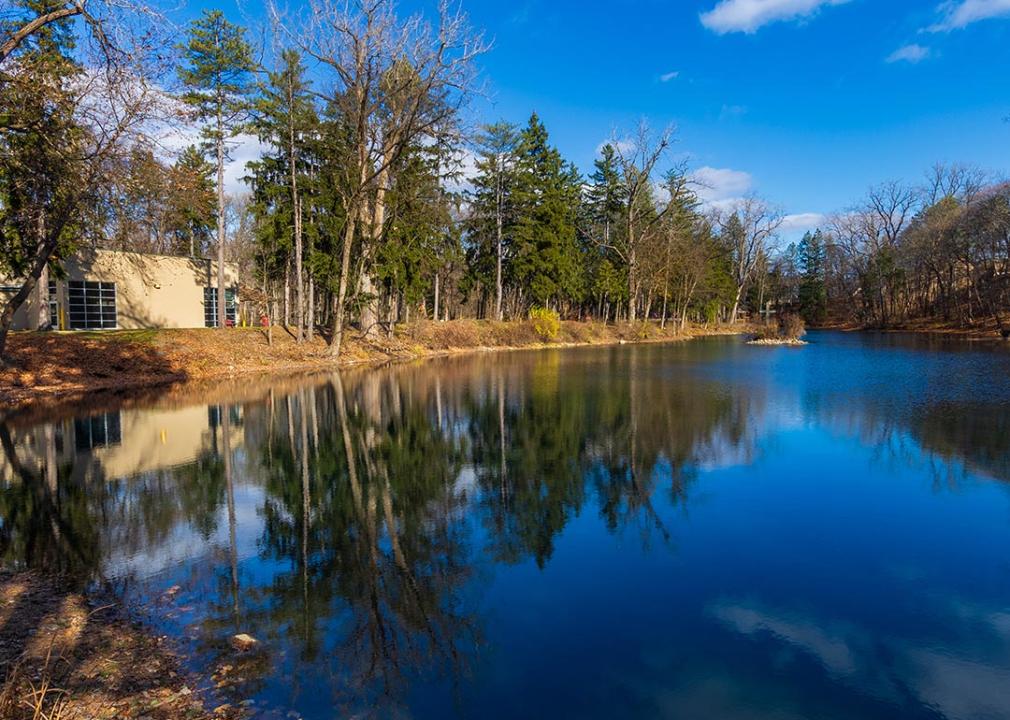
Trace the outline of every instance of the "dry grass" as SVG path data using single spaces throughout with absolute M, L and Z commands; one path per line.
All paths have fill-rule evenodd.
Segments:
M 32 573 L 0 575 L 0 617 L 4 618 L 0 634 L 0 718 L 7 720 L 98 720 L 142 718 L 153 720 L 236 718 L 240 713 L 229 706 L 208 711 L 199 693 L 189 689 L 195 683 L 182 672 L 179 661 L 161 640 L 133 623 L 115 604 L 100 602 L 69 591 L 64 583 Z
M 261 328 L 156 330 L 56 333 L 13 333 L 9 340 L 10 365 L 0 368 L 0 407 L 23 407 L 40 402 L 69 402 L 97 391 L 134 394 L 143 389 L 158 387 L 160 392 L 187 382 L 234 377 L 252 373 L 287 373 L 319 370 L 335 367 L 324 340 L 319 336 L 300 346 L 289 331 L 275 327 L 273 345 L 268 345 L 265 332 Z M 395 335 L 369 342 L 349 332 L 339 364 L 348 364 L 423 357 L 474 350 L 672 340 L 680 337 L 672 323 L 664 330 L 654 323 L 609 325 L 593 322 L 562 321 L 553 341 L 539 337 L 530 320 L 511 322 L 459 320 L 447 322 L 420 321 L 397 327 Z M 708 330 L 686 334 L 713 334 Z

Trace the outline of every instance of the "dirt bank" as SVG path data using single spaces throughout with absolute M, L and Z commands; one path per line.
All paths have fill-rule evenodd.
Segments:
M 329 356 L 327 343 L 318 336 L 308 343 L 298 345 L 290 332 L 275 327 L 271 345 L 263 329 L 248 328 L 223 330 L 203 329 L 11 334 L 8 346 L 9 363 L 0 370 L 0 408 L 12 409 L 40 403 L 71 402 L 94 392 L 133 394 L 153 389 L 162 391 L 182 384 L 251 374 L 307 372 L 344 365 L 417 358 L 472 351 L 680 340 L 699 335 L 731 333 L 732 329 L 693 328 L 680 335 L 671 325 L 662 330 L 657 324 L 607 325 L 599 323 L 563 322 L 556 338 L 546 341 L 537 335 L 530 323 L 461 320 L 441 323 L 425 322 L 399 327 L 395 335 L 370 342 L 351 333 L 338 363 Z
M 102 595 L 87 596 L 69 591 L 63 582 L 29 572 L 0 574 L 0 701 L 0 717 L 11 720 L 55 718 L 62 720 L 92 720 L 144 718 L 151 720 L 224 720 L 243 717 L 241 707 L 215 701 L 199 689 L 203 682 L 185 673 L 167 641 L 131 621 L 119 605 Z
M 984 340 L 1002 340 L 1000 330 L 993 321 L 970 326 L 961 325 L 957 323 L 933 320 L 920 320 L 900 323 L 883 327 L 866 325 L 850 321 L 839 321 L 826 323 L 809 327 L 816 330 L 835 330 L 849 332 L 872 332 L 928 334 Z

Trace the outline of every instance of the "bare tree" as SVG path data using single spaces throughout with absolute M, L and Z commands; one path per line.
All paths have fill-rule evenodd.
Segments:
M 892 245 L 896 243 L 903 229 L 911 219 L 920 201 L 917 191 L 913 188 L 896 181 L 888 181 L 870 189 L 867 198 L 867 210 L 876 216 L 876 220 L 883 240 Z
M 423 140 L 431 143 L 456 126 L 454 120 L 473 90 L 476 74 L 473 60 L 489 46 L 471 30 L 466 15 L 443 0 L 438 5 L 438 19 L 434 28 L 420 14 L 401 21 L 395 14 L 393 0 L 310 0 L 308 16 L 288 25 L 275 8 L 271 9 L 295 44 L 332 73 L 332 85 L 323 100 L 339 113 L 347 138 L 346 158 L 338 187 L 342 188 L 345 214 L 330 354 L 339 356 L 346 320 L 351 281 L 351 261 L 355 241 L 361 239 L 359 280 L 354 292 L 364 300 L 360 323 L 366 335 L 376 335 L 377 307 L 372 278 L 372 261 L 386 224 L 386 200 L 391 170 L 407 148 Z
M 921 192 L 924 205 L 933 205 L 947 197 L 951 197 L 965 204 L 970 204 L 990 183 L 989 174 L 984 170 L 974 166 L 958 163 L 949 164 L 945 163 L 935 163 L 926 174 L 925 184 Z
M 750 196 L 735 203 L 728 212 L 717 213 L 715 220 L 729 246 L 732 262 L 732 272 L 736 287 L 735 297 L 730 317 L 731 324 L 736 322 L 743 293 L 762 259 L 767 255 L 770 242 L 781 226 L 783 221 L 782 213 L 757 196 Z
M 640 248 L 648 234 L 662 217 L 663 211 L 657 212 L 651 195 L 656 167 L 665 155 L 671 144 L 674 131 L 673 126 L 668 126 L 657 136 L 653 134 L 646 123 L 642 120 L 633 139 L 618 139 L 616 132 L 610 143 L 614 149 L 620 171 L 624 193 L 625 231 L 622 247 L 612 247 L 627 262 L 628 272 L 629 308 L 629 322 L 635 322 L 640 280 L 639 275 Z

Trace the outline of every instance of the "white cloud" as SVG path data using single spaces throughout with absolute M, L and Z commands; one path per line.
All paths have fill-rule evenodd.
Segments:
M 241 179 L 249 173 L 246 165 L 249 161 L 258 160 L 266 149 L 256 136 L 249 134 L 240 134 L 229 141 L 229 149 L 231 160 L 225 164 L 225 190 L 230 196 L 248 192 L 250 187 Z M 198 126 L 179 125 L 166 131 L 155 139 L 171 155 L 179 152 L 189 145 L 200 145 L 202 140 Z M 214 158 L 208 157 L 209 161 L 214 162 Z
M 447 178 L 446 184 L 449 189 L 455 192 L 469 191 L 473 189 L 473 182 L 478 174 L 477 164 L 478 160 L 476 155 L 469 149 L 462 149 L 454 159 L 453 176 Z
M 255 136 L 243 134 L 234 138 L 231 153 L 232 160 L 225 168 L 225 190 L 230 194 L 239 194 L 249 192 L 250 188 L 242 179 L 249 172 L 246 166 L 247 162 L 259 159 L 266 149 Z
M 925 638 L 917 639 L 880 633 L 845 619 L 827 621 L 799 612 L 763 607 L 751 601 L 741 602 L 722 600 L 709 605 L 707 613 L 726 627 L 745 636 L 767 635 L 816 659 L 833 678 L 869 697 L 906 704 L 910 698 L 948 718 L 988 718 L 1010 720 L 1005 691 L 1010 683 L 1010 667 L 1007 663 L 1007 637 L 1001 629 L 1003 611 L 977 608 L 978 615 L 957 612 L 944 616 L 940 626 L 962 638 L 975 638 L 960 644 L 948 644 L 941 653 Z M 997 635 L 979 624 L 990 621 Z
M 851 0 L 721 0 L 714 8 L 700 15 L 700 20 L 705 27 L 719 34 L 735 32 L 754 33 L 762 26 L 778 21 L 798 19 L 810 17 L 824 7 L 844 4 Z
M 723 212 L 731 212 L 750 195 L 754 187 L 752 174 L 741 170 L 704 166 L 690 173 L 689 178 L 704 210 Z M 798 237 L 808 230 L 813 230 L 825 223 L 826 217 L 819 213 L 807 212 L 785 215 L 779 229 L 782 234 L 788 237 L 794 236 Z
M 679 71 L 673 71 L 662 74 L 659 78 L 660 82 L 665 83 L 669 82 L 679 77 L 680 73 Z
M 597 145 L 596 150 L 597 155 L 601 154 L 603 149 L 606 145 L 610 145 L 621 154 L 630 154 L 636 149 L 636 142 L 631 138 L 615 138 L 611 137 L 602 141 Z
M 825 215 L 818 213 L 797 213 L 785 215 L 779 230 L 783 233 L 800 233 L 815 229 L 823 225 L 826 219 Z
M 929 57 L 930 53 L 930 49 L 921 45 L 915 44 L 911 44 L 899 48 L 892 53 L 886 58 L 886 62 L 891 63 L 902 62 L 917 63 Z
M 965 0 L 953 1 L 941 3 L 938 10 L 943 16 L 942 20 L 928 29 L 933 32 L 940 32 L 961 29 L 975 22 L 988 19 L 1010 16 L 1010 0 Z
M 706 165 L 690 173 L 690 178 L 694 185 L 699 198 L 706 206 L 713 207 L 723 206 L 734 202 L 751 190 L 753 183 L 752 177 L 748 172 L 726 168 L 715 168 Z

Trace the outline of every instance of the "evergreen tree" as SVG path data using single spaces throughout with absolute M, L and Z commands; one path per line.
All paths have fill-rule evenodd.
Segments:
M 529 299 L 534 303 L 544 305 L 568 299 L 579 300 L 583 290 L 577 241 L 576 223 L 580 199 L 581 179 L 577 169 L 563 159 L 558 150 L 550 146 L 547 130 L 534 112 L 521 134 L 517 152 L 518 158 L 515 195 L 516 203 L 516 224 L 514 232 L 512 279 L 519 287 L 529 292 Z
M 375 267 L 377 279 L 383 284 L 392 305 L 402 298 L 408 308 L 421 302 L 430 288 L 432 278 L 441 278 L 443 267 L 458 250 L 459 242 L 452 218 L 453 197 L 444 188 L 441 181 L 442 153 L 438 146 L 413 146 L 394 166 L 392 187 L 386 197 L 389 215 L 384 240 L 378 249 Z
M 818 229 L 814 233 L 806 232 L 798 247 L 798 261 L 801 278 L 798 290 L 798 300 L 800 312 L 806 322 L 813 324 L 822 323 L 827 315 L 826 270 L 825 264 L 826 248 L 822 232 Z
M 82 70 L 74 58 L 75 41 L 71 19 L 62 19 L 42 27 L 22 43 L 7 65 L 17 64 L 8 75 L 8 66 L 0 70 L 0 261 L 0 275 L 25 281 L 10 299 L 5 298 L 0 323 L 0 357 L 16 310 L 44 280 L 49 262 L 71 254 L 85 233 L 97 227 L 99 220 L 87 216 L 102 210 L 102 201 L 90 191 L 96 188 L 86 173 L 90 168 L 78 159 L 86 152 L 91 137 L 74 116 L 75 98 L 69 86 Z M 31 18 L 53 9 L 51 0 L 19 0 L 14 7 Z M 48 325 L 48 314 L 37 323 L 41 327 Z M 20 24 L 16 14 L 9 22 Z
M 242 130 L 249 113 L 249 97 L 252 91 L 251 75 L 255 68 L 252 49 L 246 40 L 244 29 L 229 22 L 220 10 L 205 10 L 202 16 L 191 24 L 186 44 L 181 47 L 186 64 L 178 73 L 187 90 L 182 99 L 193 108 L 195 118 L 203 123 L 202 136 L 215 153 L 217 170 L 218 202 L 217 227 L 218 259 L 217 317 L 218 327 L 225 327 L 226 321 L 224 261 L 225 227 L 224 165 L 229 158 L 228 142 Z
M 503 302 L 506 256 L 509 250 L 514 222 L 513 192 L 516 182 L 518 129 L 510 123 L 500 122 L 485 127 L 477 143 L 477 173 L 470 196 L 470 211 L 467 233 L 470 241 L 469 256 L 471 275 L 486 288 L 495 285 L 495 319 L 503 320 Z
M 603 145 L 600 157 L 596 158 L 585 200 L 585 239 L 583 254 L 589 293 L 595 298 L 601 315 L 607 303 L 623 304 L 627 299 L 627 266 L 626 259 L 619 250 L 618 238 L 623 238 L 624 202 L 627 193 L 622 183 L 615 150 L 610 143 Z
M 306 215 L 312 215 L 312 209 L 306 207 L 306 190 L 312 161 L 308 147 L 318 130 L 318 118 L 300 54 L 292 50 L 286 50 L 281 54 L 279 70 L 269 73 L 267 82 L 262 85 L 255 107 L 254 127 L 261 142 L 271 147 L 273 152 L 264 153 L 258 162 L 250 164 L 255 195 L 254 212 L 262 221 L 259 241 L 272 247 L 293 251 L 294 274 L 297 303 L 297 341 L 304 341 L 306 313 L 304 266 L 305 253 L 303 228 Z M 290 255 L 284 252 L 285 272 Z M 313 323 L 308 318 L 309 332 Z
M 201 256 L 208 250 L 217 213 L 215 198 L 214 168 L 198 147 L 191 145 L 183 150 L 170 171 L 169 188 L 168 227 L 175 239 L 174 248 L 175 253 L 187 252 L 192 257 Z

